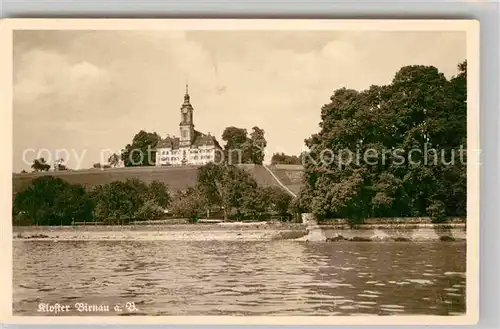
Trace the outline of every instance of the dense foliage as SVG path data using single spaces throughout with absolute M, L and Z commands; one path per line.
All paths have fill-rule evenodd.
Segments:
M 108 158 L 108 162 L 109 166 L 115 167 L 119 164 L 120 160 L 121 160 L 119 155 L 115 153 L 114 153 Z
M 52 176 L 43 176 L 33 180 L 26 189 L 16 194 L 13 205 L 14 224 L 25 224 L 48 225 L 69 225 L 75 221 L 97 221 L 112 224 L 123 224 L 126 220 L 135 219 L 153 219 L 161 215 L 171 202 L 168 188 L 164 183 L 153 181 L 149 185 L 137 179 L 129 179 L 125 181 L 115 181 L 108 184 L 99 185 L 88 191 L 78 184 L 70 184 L 60 178 Z
M 206 200 L 200 190 L 192 188 L 188 188 L 185 192 L 181 191 L 178 192 L 175 197 L 170 208 L 172 213 L 176 216 L 182 218 L 187 218 L 191 222 L 195 222 L 207 211 L 208 207 Z
M 334 217 L 344 217 L 354 222 L 359 222 L 368 217 L 382 217 L 431 216 L 436 222 L 447 216 L 464 216 L 466 211 L 466 165 L 465 161 L 466 137 L 466 61 L 458 66 L 459 74 L 449 80 L 433 66 L 407 66 L 398 71 L 389 85 L 381 86 L 372 86 L 367 90 L 359 91 L 342 88 L 335 91 L 330 102 L 321 109 L 320 131 L 305 141 L 309 151 L 305 160 L 305 185 L 294 203 L 296 211 L 311 211 L 321 218 Z
M 276 164 L 284 164 L 297 165 L 301 165 L 302 163 L 303 158 L 302 154 L 298 156 L 294 155 L 288 155 L 284 153 L 274 153 L 272 156 L 271 160 L 271 164 L 275 165 Z
M 224 219 L 233 218 L 252 218 L 257 219 L 270 213 L 283 214 L 287 213 L 291 200 L 291 196 L 278 187 L 259 187 L 256 182 L 248 172 L 236 166 L 228 165 L 219 165 L 210 163 L 200 168 L 198 179 L 198 189 L 206 201 L 207 207 L 222 209 Z
M 39 159 L 34 159 L 32 164 L 31 167 L 32 168 L 34 172 L 49 171 L 51 167 L 46 161 L 43 157 Z
M 247 171 L 236 166 L 226 165 L 218 165 L 211 163 L 200 168 L 197 185 L 184 191 L 179 191 L 171 195 L 167 185 L 158 181 L 153 181 L 148 184 L 136 178 L 123 181 L 114 181 L 107 184 L 98 185 L 89 190 L 80 185 L 68 183 L 60 178 L 52 176 L 44 176 L 34 179 L 26 189 L 16 194 L 13 205 L 13 225 L 70 225 L 74 222 L 91 221 L 114 225 L 122 225 L 134 220 L 148 220 L 162 218 L 168 209 L 169 216 L 180 218 L 188 218 L 192 223 L 203 217 L 209 218 L 238 219 L 268 219 L 272 215 L 282 215 L 289 217 L 288 212 L 291 196 L 278 187 L 260 187 Z
M 60 158 L 62 159 L 57 159 L 54 163 L 54 171 L 64 171 L 68 170 L 64 162 L 64 159 Z
M 150 133 L 142 130 L 134 136 L 131 144 L 127 144 L 121 152 L 121 159 L 126 167 L 143 166 L 154 166 L 156 162 L 156 154 L 155 149 L 161 138 L 156 132 Z M 109 158 L 110 165 L 116 165 L 118 161 L 115 157 Z
M 92 218 L 92 211 L 93 207 L 90 197 L 83 187 L 79 185 L 70 184 L 63 180 L 52 176 L 42 176 L 32 181 L 30 185 L 24 190 L 16 195 L 13 202 L 13 214 L 14 224 L 18 224 L 22 222 L 26 224 L 47 225 L 69 225 L 75 220 L 88 220 Z
M 125 181 L 115 181 L 108 184 L 97 186 L 91 191 L 95 206 L 94 215 L 98 220 L 111 223 L 121 223 L 126 219 L 153 219 L 158 216 L 160 216 L 170 203 L 170 198 L 168 188 L 165 184 L 157 181 L 152 181 L 149 185 L 137 179 L 128 179 Z
M 222 135 L 222 140 L 225 141 L 224 152 L 224 158 L 228 164 L 252 163 L 261 165 L 263 162 L 265 154 L 265 150 L 267 143 L 264 130 L 254 126 L 249 137 L 247 130 L 243 128 L 239 128 L 231 126 L 225 129 Z

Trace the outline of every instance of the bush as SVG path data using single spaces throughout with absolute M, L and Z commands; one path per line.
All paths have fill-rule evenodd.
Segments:
M 351 227 L 355 227 L 364 223 L 364 218 L 360 217 L 351 217 L 347 218 L 348 225 Z
M 116 181 L 103 185 L 95 187 L 92 194 L 92 198 L 95 204 L 95 216 L 100 219 L 112 223 L 121 223 L 124 218 L 133 219 L 139 218 L 144 219 L 153 219 L 161 215 L 170 202 L 170 197 L 167 185 L 154 181 L 148 185 L 138 179 L 134 178 L 123 181 Z
M 99 220 L 111 224 L 123 224 L 123 221 L 137 218 L 148 219 L 153 219 L 163 214 L 163 210 L 170 204 L 170 197 L 168 186 L 163 183 L 154 181 L 148 185 L 137 179 L 129 179 L 125 181 L 114 181 L 110 183 L 96 186 L 87 192 L 81 185 L 69 183 L 53 176 L 43 176 L 33 180 L 27 188 L 15 195 L 12 210 L 13 225 L 70 225 L 76 221 L 86 221 Z
M 430 217 L 433 223 L 441 223 L 445 221 L 446 219 L 445 204 L 441 201 L 432 201 L 430 205 L 428 206 L 426 210 Z
M 148 188 L 147 197 L 149 200 L 153 200 L 158 206 L 163 208 L 166 209 L 169 205 L 171 201 L 171 199 L 168 187 L 165 183 L 158 181 L 153 181 L 149 184 Z
M 181 218 L 187 218 L 191 222 L 195 222 L 199 219 L 201 214 L 205 211 L 206 205 L 203 198 L 200 193 L 193 189 L 189 189 L 186 193 L 178 193 L 176 197 L 173 201 L 170 208 L 173 214 Z
M 137 212 L 136 217 L 141 219 L 150 220 L 154 219 L 162 215 L 163 213 L 162 208 L 157 204 L 155 200 L 147 200 L 139 209 Z

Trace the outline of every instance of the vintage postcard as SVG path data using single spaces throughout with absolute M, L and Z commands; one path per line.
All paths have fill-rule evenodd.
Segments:
M 13 19 L 1 21 L 2 146 L 7 160 L 2 164 L 1 319 L 4 323 L 58 324 L 97 323 L 234 324 L 472 324 L 478 320 L 479 258 L 479 22 L 470 20 L 232 20 Z

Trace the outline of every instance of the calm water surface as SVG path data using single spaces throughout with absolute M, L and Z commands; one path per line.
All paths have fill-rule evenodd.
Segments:
M 465 290 L 466 244 L 457 242 L 421 243 L 392 242 L 376 243 L 365 242 L 303 243 L 294 241 L 238 242 L 204 241 L 187 242 L 181 241 L 77 241 L 73 242 L 31 241 L 14 241 L 13 306 L 15 315 L 48 315 L 36 311 L 39 303 L 110 305 L 110 313 L 85 313 L 91 315 L 128 315 L 132 314 L 151 315 L 352 315 L 371 314 L 376 315 L 409 314 L 450 315 L 465 312 Z M 123 307 L 127 303 L 134 303 L 136 310 L 117 313 L 111 309 L 116 303 Z M 71 312 L 58 315 L 83 315 L 72 308 Z

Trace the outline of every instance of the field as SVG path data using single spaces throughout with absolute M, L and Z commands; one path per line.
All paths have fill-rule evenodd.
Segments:
M 154 180 L 162 181 L 168 185 L 172 191 L 184 190 L 195 185 L 197 180 L 198 167 L 192 166 L 186 167 L 145 167 L 123 168 L 93 169 L 72 171 L 50 172 L 28 173 L 21 174 L 17 173 L 13 174 L 13 192 L 16 193 L 28 186 L 32 179 L 45 175 L 53 175 L 61 178 L 71 183 L 77 183 L 86 187 L 90 187 L 111 182 L 117 180 L 123 181 L 129 178 L 138 178 L 145 182 L 150 182 Z M 300 188 L 300 180 L 301 166 L 278 166 L 269 167 L 279 180 L 292 191 L 297 193 Z M 245 170 L 249 171 L 260 186 L 276 186 L 280 187 L 280 185 L 268 171 L 264 166 L 254 165 L 241 165 Z

